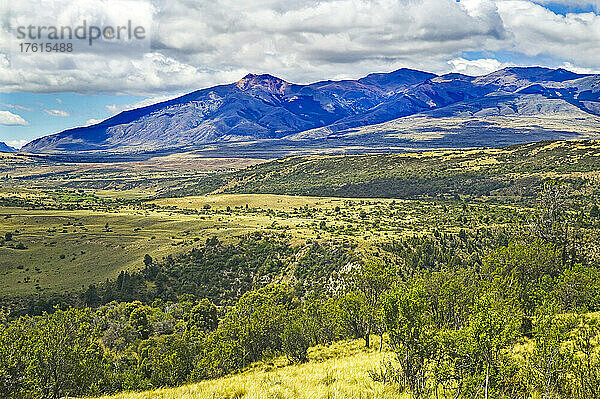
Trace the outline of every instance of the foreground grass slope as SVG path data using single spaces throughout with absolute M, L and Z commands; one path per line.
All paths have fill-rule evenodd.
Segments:
M 370 350 L 363 348 L 364 340 L 345 341 L 333 344 L 329 347 L 320 346 L 309 349 L 309 363 L 288 365 L 284 357 L 268 363 L 260 363 L 241 373 L 221 378 L 175 388 L 161 389 L 143 392 L 126 392 L 111 396 L 103 396 L 102 399 L 233 399 L 245 398 L 250 399 L 284 398 L 311 399 L 355 398 L 368 399 L 373 398 L 392 399 L 409 398 L 411 395 L 401 394 L 394 388 L 372 380 L 368 374 L 368 370 L 378 368 L 382 359 L 393 356 L 390 352 L 377 352 L 378 342 L 373 336 L 375 341 Z

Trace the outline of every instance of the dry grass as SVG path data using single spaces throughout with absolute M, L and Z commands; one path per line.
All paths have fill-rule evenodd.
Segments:
M 343 207 L 345 202 L 349 201 L 354 202 L 360 201 L 360 199 L 298 196 L 263 194 L 221 194 L 217 195 L 190 196 L 175 198 L 167 198 L 151 201 L 160 206 L 175 206 L 181 209 L 202 209 L 205 205 L 209 205 L 215 209 L 226 209 L 229 205 L 231 208 L 240 207 L 245 207 L 278 210 L 285 210 L 287 211 L 305 206 L 322 208 L 323 209 L 331 209 L 337 206 Z M 376 200 L 389 203 L 391 200 Z
M 91 284 L 115 278 L 121 270 L 139 270 L 146 252 L 156 259 L 185 252 L 202 244 L 208 237 L 215 237 L 224 242 L 229 242 L 238 236 L 255 231 L 284 232 L 289 235 L 291 245 L 303 245 L 308 240 L 352 240 L 357 246 L 357 251 L 371 251 L 376 243 L 399 237 L 432 232 L 432 226 L 445 227 L 445 231 L 456 232 L 465 227 L 455 216 L 460 209 L 460 204 L 446 205 L 450 211 L 433 202 L 386 199 L 362 199 L 294 196 L 263 194 L 223 194 L 214 195 L 159 199 L 152 202 L 163 208 L 141 209 L 136 206 L 99 206 L 95 209 L 59 210 L 0 207 L 0 238 L 7 232 L 13 232 L 12 244 L 0 245 L 0 295 L 26 295 L 34 293 L 67 292 L 78 292 Z M 52 194 L 42 190 L 0 189 L 0 199 L 33 200 L 55 204 Z M 499 205 L 470 205 L 493 218 L 487 225 L 495 225 L 495 216 L 513 213 L 510 207 Z M 22 242 L 27 249 L 17 250 L 9 246 Z M 365 211 L 369 217 L 361 218 L 360 211 Z M 320 222 L 325 222 L 325 228 L 320 227 Z
M 312 360 L 308 363 L 297 365 L 279 366 L 277 361 L 269 364 L 260 364 L 242 373 L 214 380 L 205 381 L 176 388 L 162 389 L 138 393 L 123 393 L 112 396 L 106 396 L 101 399 L 232 399 L 236 398 L 253 399 L 322 399 L 350 398 L 363 399 L 377 398 L 388 399 L 409 399 L 410 395 L 402 394 L 392 387 L 373 382 L 369 377 L 367 371 L 378 366 L 384 356 L 390 356 L 390 353 L 380 353 L 374 350 L 366 351 L 360 348 L 364 341 L 358 340 L 344 343 L 337 343 L 328 348 L 322 347 L 311 348 L 310 356 Z M 373 342 L 373 348 L 377 347 L 377 342 Z

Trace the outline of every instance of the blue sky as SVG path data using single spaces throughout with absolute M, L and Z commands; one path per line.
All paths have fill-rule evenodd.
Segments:
M 107 118 L 125 109 L 164 100 L 204 87 L 236 81 L 248 73 L 270 73 L 292 82 L 303 83 L 325 79 L 357 78 L 372 72 L 382 72 L 407 67 L 438 73 L 456 72 L 479 75 L 512 65 L 537 65 L 566 68 L 578 72 L 600 72 L 598 45 L 600 41 L 600 0 L 265 0 L 193 2 L 186 0 L 0 0 L 0 140 L 17 147 L 35 138 Z M 104 43 L 69 54 L 21 54 L 16 49 L 15 26 L 31 24 L 75 25 L 82 15 L 92 23 L 117 24 L 128 19 L 144 27 L 148 35 L 143 45 L 133 48 L 130 43 Z
M 576 4 L 568 4 L 571 2 L 559 2 L 544 4 L 546 8 L 557 14 L 564 15 L 571 13 L 586 13 L 590 12 L 597 13 L 598 11 L 598 4 L 589 3 L 587 4 L 582 3 Z
M 122 107 L 126 108 L 145 99 L 143 96 L 120 95 L 96 95 L 69 93 L 16 93 L 0 93 L 0 110 L 7 110 L 22 117 L 28 125 L 14 125 L 10 126 L 0 125 L 0 140 L 18 147 L 39 136 L 58 132 L 76 126 L 82 126 L 102 120 L 115 114 Z

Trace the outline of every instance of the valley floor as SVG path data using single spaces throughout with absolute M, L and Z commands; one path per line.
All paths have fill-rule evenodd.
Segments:
M 293 244 L 302 244 L 309 240 L 350 240 L 363 249 L 390 239 L 432 232 L 435 226 L 443 231 L 457 233 L 463 228 L 500 227 L 521 219 L 529 212 L 526 208 L 489 204 L 470 204 L 473 212 L 487 221 L 474 219 L 464 222 L 462 203 L 418 200 L 369 199 L 293 196 L 262 194 L 228 194 L 159 199 L 151 202 L 128 204 L 108 202 L 76 192 L 40 192 L 0 192 L 0 294 L 9 296 L 64 292 L 77 292 L 93 284 L 116 278 L 121 270 L 139 271 L 145 253 L 157 259 L 186 252 L 213 237 L 225 241 L 253 231 L 282 232 L 289 234 Z M 7 231 L 11 234 L 10 242 L 2 239 Z M 1 206 L 3 201 L 13 202 L 16 206 Z M 22 204 L 20 200 L 32 202 Z

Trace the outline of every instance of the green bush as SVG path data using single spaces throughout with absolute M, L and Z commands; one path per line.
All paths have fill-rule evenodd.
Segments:
M 300 363 L 308 361 L 307 351 L 310 346 L 303 327 L 304 323 L 304 317 L 298 312 L 293 312 L 290 316 L 286 323 L 281 336 L 282 344 L 282 349 L 290 361 Z

